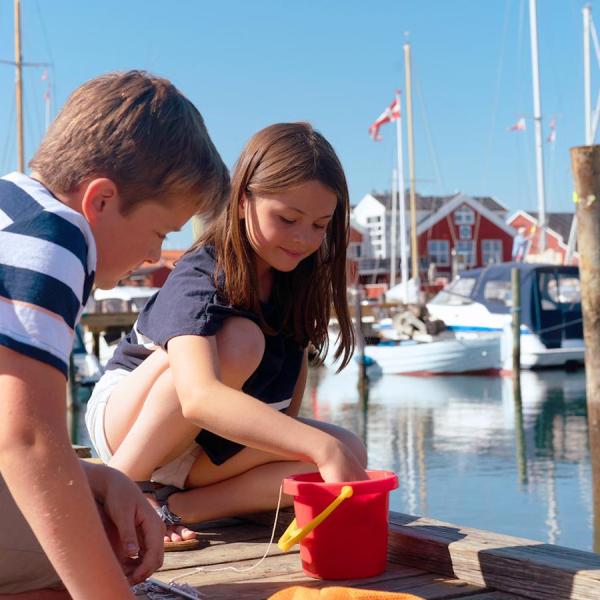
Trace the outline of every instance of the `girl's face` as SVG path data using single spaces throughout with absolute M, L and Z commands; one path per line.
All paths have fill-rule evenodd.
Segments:
M 273 194 L 257 194 L 248 199 L 245 195 L 240 202 L 240 215 L 249 241 L 256 255 L 259 275 L 271 268 L 286 272 L 291 271 L 304 259 L 319 249 L 325 237 L 328 225 L 334 213 L 337 203 L 337 198 L 334 192 L 319 181 L 311 180 Z

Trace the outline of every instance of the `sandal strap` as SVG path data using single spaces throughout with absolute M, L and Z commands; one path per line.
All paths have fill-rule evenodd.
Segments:
M 165 524 L 169 526 L 174 526 L 182 524 L 182 519 L 168 508 L 168 499 L 171 494 L 184 491 L 175 486 L 169 485 L 162 486 L 151 481 L 138 481 L 136 483 L 142 492 L 153 495 L 158 505 L 155 509 L 158 515 Z
M 182 524 L 182 519 L 177 515 L 171 512 L 166 503 L 156 508 L 156 511 L 158 515 L 165 524 L 169 526 L 176 526 Z

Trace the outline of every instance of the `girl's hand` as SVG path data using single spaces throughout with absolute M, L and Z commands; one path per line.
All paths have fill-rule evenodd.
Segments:
M 336 438 L 330 437 L 329 442 L 324 449 L 323 458 L 320 458 L 316 463 L 323 481 L 327 483 L 359 481 L 368 479 L 367 473 L 353 452 L 342 442 Z

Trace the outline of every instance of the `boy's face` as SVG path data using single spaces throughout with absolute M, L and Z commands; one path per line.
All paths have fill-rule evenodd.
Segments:
M 164 205 L 153 201 L 140 202 L 127 216 L 120 213 L 118 200 L 105 209 L 102 218 L 90 223 L 97 247 L 97 266 L 95 283 L 98 288 L 109 289 L 115 286 L 119 280 L 128 275 L 146 261 L 156 262 L 160 259 L 162 243 L 168 233 L 180 230 L 196 211 L 192 203 L 187 198 L 180 201 L 172 200 Z

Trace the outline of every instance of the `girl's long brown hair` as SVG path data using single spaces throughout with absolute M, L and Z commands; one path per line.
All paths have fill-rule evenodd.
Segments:
M 222 273 L 221 290 L 232 305 L 252 311 L 261 318 L 263 331 L 268 334 L 273 332 L 264 320 L 260 304 L 254 252 L 246 235 L 245 227 L 239 219 L 240 202 L 244 193 L 251 202 L 253 195 L 273 194 L 311 180 L 318 181 L 332 190 L 337 198 L 337 204 L 322 244 L 318 251 L 305 259 L 291 272 L 275 271 L 272 298 L 282 315 L 282 331 L 291 336 L 304 347 L 310 341 L 318 352 L 318 360 L 322 361 L 328 350 L 328 328 L 332 307 L 338 320 L 340 331 L 334 356 L 336 360 L 342 357 L 339 370 L 347 364 L 354 350 L 354 333 L 348 309 L 346 291 L 346 249 L 349 238 L 349 196 L 345 175 L 335 151 L 323 136 L 306 123 L 285 123 L 272 125 L 256 133 L 244 148 L 234 170 L 230 202 L 225 210 L 192 248 L 207 244 L 214 244 L 217 258 L 217 273 Z

